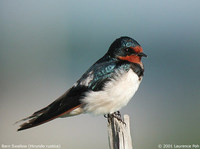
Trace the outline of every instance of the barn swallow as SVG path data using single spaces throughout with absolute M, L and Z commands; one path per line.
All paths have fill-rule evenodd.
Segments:
M 84 113 L 91 113 L 97 115 L 102 115 L 115 113 L 115 112 L 120 110 L 122 107 L 126 106 L 137 90 L 142 80 L 144 71 L 143 63 L 141 61 L 141 57 L 147 57 L 147 55 L 143 53 L 143 49 L 137 41 L 129 37 L 120 37 L 113 42 L 109 48 L 106 54 L 90 67 L 74 85 L 69 89 L 61 96 L 53 102 L 44 108 L 34 113 L 30 116 L 21 120 L 25 122 L 19 127 L 18 131 L 34 127 L 45 123 L 57 118 L 62 117 L 66 117 L 78 115 Z

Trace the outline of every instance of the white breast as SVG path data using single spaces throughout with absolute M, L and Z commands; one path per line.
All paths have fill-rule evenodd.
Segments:
M 119 110 L 126 105 L 133 96 L 137 90 L 141 81 L 137 75 L 130 69 L 128 72 L 118 73 L 118 75 L 108 83 L 106 85 L 103 90 L 104 91 L 93 91 L 89 92 L 86 96 L 82 101 L 85 105 L 84 110 L 84 112 L 87 112 L 95 114 L 105 114 L 112 113 Z

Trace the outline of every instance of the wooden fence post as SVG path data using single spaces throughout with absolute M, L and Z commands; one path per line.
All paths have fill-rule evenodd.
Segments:
M 124 121 L 126 124 L 123 123 L 117 119 L 113 117 L 109 117 L 108 120 L 108 136 L 110 149 L 133 149 L 132 147 L 132 143 L 130 131 L 130 120 L 128 115 L 124 115 Z

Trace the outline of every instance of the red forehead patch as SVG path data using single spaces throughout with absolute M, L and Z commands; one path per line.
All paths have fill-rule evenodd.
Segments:
M 119 57 L 119 59 L 129 61 L 129 62 L 141 64 L 141 57 L 140 57 L 136 55 L 129 55 L 131 56 Z
M 141 46 L 138 46 L 134 47 L 129 47 L 132 49 L 137 53 L 139 53 L 143 52 L 143 50 Z

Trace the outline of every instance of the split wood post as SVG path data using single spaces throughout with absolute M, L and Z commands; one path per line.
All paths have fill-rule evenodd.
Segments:
M 113 117 L 108 118 L 108 136 L 110 149 L 133 149 L 132 145 L 132 141 L 130 131 L 130 120 L 128 115 L 124 115 L 124 121 L 126 124 L 123 123 L 117 119 Z

